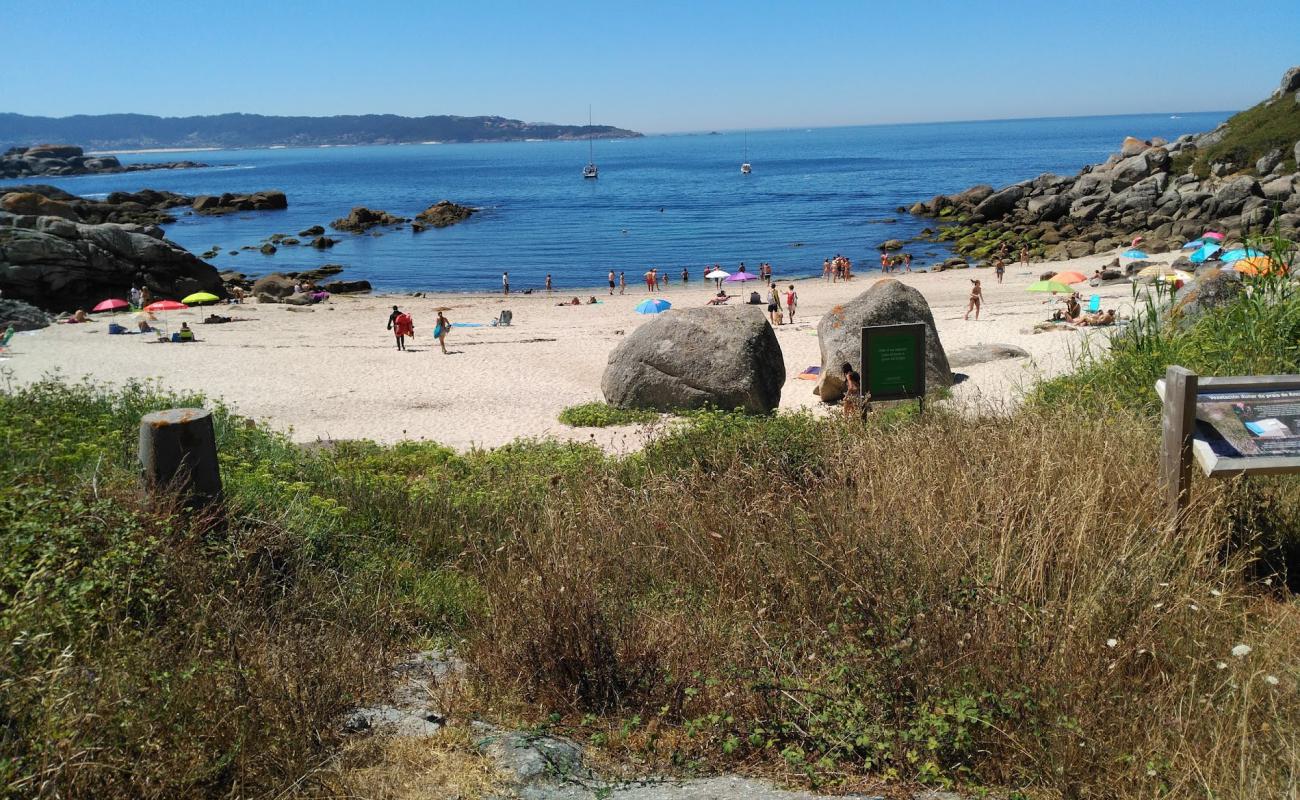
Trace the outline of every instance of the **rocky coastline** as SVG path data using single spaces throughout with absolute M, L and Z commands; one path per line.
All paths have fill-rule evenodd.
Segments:
M 940 227 L 924 231 L 919 240 L 947 242 L 960 257 L 988 261 L 1005 247 L 1014 255 L 1023 246 L 1037 259 L 1053 261 L 1107 253 L 1142 236 L 1143 248 L 1155 251 L 1175 248 L 1211 228 L 1238 239 L 1272 229 L 1293 237 L 1300 227 L 1300 69 L 1289 69 L 1273 96 L 1206 133 L 1184 135 L 1175 140 L 1126 138 L 1120 149 L 1101 164 L 1087 166 L 1074 176 L 1047 174 L 999 188 L 984 184 L 915 203 L 908 211 L 914 215 L 938 219 Z
M 41 144 L 27 147 L 20 146 L 11 148 L 0 155 L 0 179 L 15 179 L 48 176 L 60 177 L 97 174 L 108 174 L 166 169 L 179 169 L 202 168 L 210 165 L 189 160 L 155 163 L 123 164 L 113 155 L 86 155 L 80 146 L 61 144 Z

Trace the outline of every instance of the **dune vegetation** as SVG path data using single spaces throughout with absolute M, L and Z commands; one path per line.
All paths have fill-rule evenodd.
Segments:
M 0 786 L 5 796 L 111 797 L 325 796 L 336 793 L 340 719 L 347 709 L 382 695 L 393 659 L 431 643 L 454 647 L 472 666 L 454 715 L 489 715 L 570 735 L 642 771 L 738 771 L 831 790 L 890 780 L 1029 798 L 1289 797 L 1300 783 L 1300 614 L 1288 588 L 1300 539 L 1300 478 L 1197 482 L 1192 511 L 1176 531 L 1160 503 L 1153 381 L 1174 361 L 1205 372 L 1300 372 L 1300 295 L 1292 283 L 1259 279 L 1238 297 L 1181 322 L 1159 308 L 1073 374 L 1041 385 L 1020 412 L 980 419 L 941 410 L 883 415 L 862 421 L 797 414 L 751 417 L 721 412 L 694 413 L 673 422 L 635 454 L 613 457 L 593 446 L 528 440 L 490 451 L 459 453 L 434 444 L 299 446 L 210 402 L 140 385 L 111 389 L 53 381 L 0 392 Z M 133 446 L 142 412 L 195 403 L 215 407 L 226 497 L 222 517 L 140 494 Z

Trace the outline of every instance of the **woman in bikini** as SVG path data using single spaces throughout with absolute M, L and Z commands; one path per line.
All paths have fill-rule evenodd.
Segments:
M 850 419 L 861 416 L 862 391 L 860 374 L 852 369 L 851 363 L 845 362 L 841 368 L 843 379 L 845 383 L 845 392 L 842 402 L 845 416 Z
M 972 286 L 969 301 L 968 309 L 964 319 L 969 320 L 971 311 L 974 311 L 976 320 L 978 320 L 982 302 L 982 289 L 980 279 L 971 279 Z

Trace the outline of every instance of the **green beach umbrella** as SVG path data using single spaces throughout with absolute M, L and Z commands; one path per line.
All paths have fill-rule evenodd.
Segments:
M 1056 293 L 1072 293 L 1074 290 L 1068 285 L 1059 281 L 1053 280 L 1040 280 L 1028 286 L 1027 291 L 1033 292 Z
M 219 302 L 220 298 L 210 293 L 204 292 L 197 292 L 183 298 L 182 302 L 189 306 L 198 305 L 204 305 Z

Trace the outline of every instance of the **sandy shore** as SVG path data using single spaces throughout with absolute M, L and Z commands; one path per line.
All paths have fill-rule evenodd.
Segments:
M 637 446 L 643 434 L 637 429 L 574 429 L 558 423 L 557 415 L 566 406 L 601 399 L 600 380 L 609 353 L 624 335 L 651 318 L 632 311 L 648 294 L 643 285 L 630 285 L 625 295 L 596 294 L 599 306 L 556 307 L 576 292 L 508 296 L 460 294 L 341 296 L 308 308 L 253 303 L 214 309 L 238 321 L 224 325 L 197 325 L 213 308 L 168 313 L 171 327 L 187 320 L 202 341 L 184 346 L 158 343 L 145 336 L 107 336 L 104 317 L 84 325 L 59 325 L 15 337 L 10 354 L 0 365 L 7 382 L 30 382 L 51 374 L 107 382 L 154 378 L 166 389 L 202 391 L 301 440 L 363 438 L 386 442 L 410 439 L 436 440 L 457 448 L 497 446 L 524 436 L 592 440 L 617 451 Z M 1090 276 L 1112 254 L 1050 264 L 1012 265 L 1000 286 L 988 269 L 895 276 L 920 290 L 930 303 L 942 343 L 948 352 L 973 344 L 1004 343 L 1023 347 L 1032 357 L 980 364 L 956 370 L 969 376 L 954 389 L 955 402 L 1001 407 L 1013 403 L 1027 385 L 1067 369 L 1087 336 L 1104 346 L 1105 336 L 1088 329 L 1032 334 L 1033 323 L 1049 318 L 1052 306 L 1024 288 L 1046 269 L 1076 270 Z M 810 383 L 794 376 L 819 361 L 816 321 L 830 308 L 866 290 L 880 275 L 868 272 L 847 283 L 827 283 L 817 278 L 795 281 L 800 300 L 796 323 L 776 328 L 788 371 L 781 408 L 822 407 Z M 384 323 L 394 302 L 414 316 L 417 343 L 405 352 L 397 351 Z M 663 295 L 678 307 L 703 305 L 712 293 L 712 282 L 673 283 Z M 482 327 L 455 327 L 447 339 L 450 355 L 441 354 L 431 337 L 436 308 L 442 304 L 453 323 L 483 323 Z M 1092 289 L 1081 283 L 1081 292 L 1101 294 L 1104 308 L 1115 307 L 1127 314 L 1131 294 L 1128 283 Z M 986 302 L 979 321 L 963 319 L 971 277 L 983 279 Z M 486 325 L 504 309 L 513 310 L 514 326 L 502 329 Z

